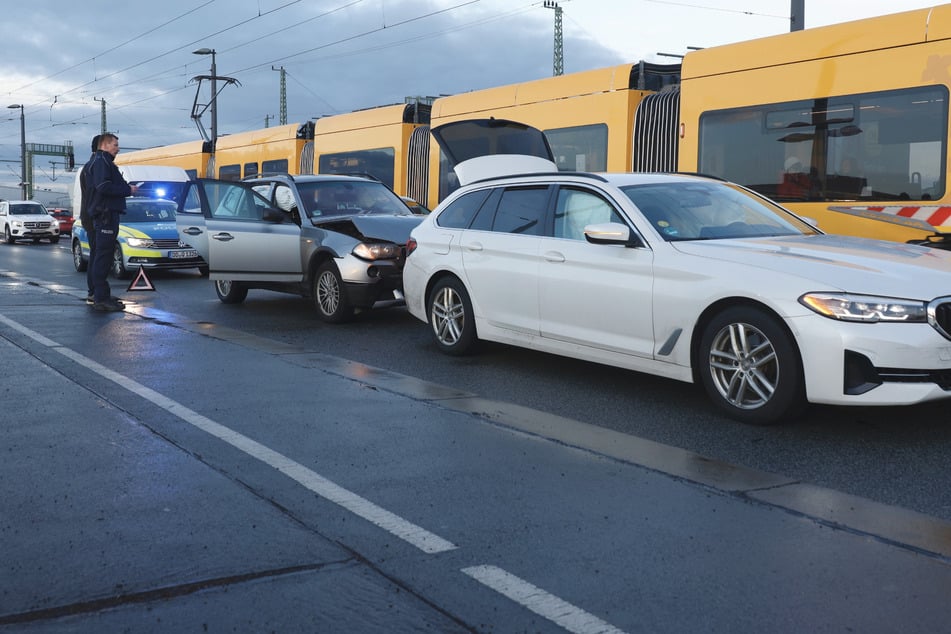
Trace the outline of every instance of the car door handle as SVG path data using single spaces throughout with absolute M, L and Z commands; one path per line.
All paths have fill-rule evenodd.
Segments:
M 474 242 L 469 244 L 465 245 L 465 249 L 469 251 L 482 251 L 484 247 L 480 242 Z
M 190 235 L 199 235 L 203 232 L 200 228 L 194 227 L 189 227 L 185 229 L 181 232 Z
M 211 237 L 216 240 L 223 241 L 229 241 L 234 239 L 234 236 L 229 233 L 219 233 L 212 236 Z
M 556 263 L 565 262 L 567 258 L 561 253 L 553 251 L 550 251 L 545 253 L 543 257 L 547 261 Z

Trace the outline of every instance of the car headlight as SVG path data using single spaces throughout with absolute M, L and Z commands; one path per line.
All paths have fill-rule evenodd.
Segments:
M 12 220 L 11 223 L 12 226 L 18 228 L 22 228 L 23 226 L 23 222 L 19 220 Z
M 351 251 L 354 255 L 362 259 L 369 260 L 392 259 L 399 257 L 401 246 L 390 243 L 360 243 Z
M 818 292 L 808 293 L 799 298 L 800 303 L 821 315 L 837 320 L 872 323 L 883 322 L 902 322 L 927 323 L 927 303 L 921 301 L 897 298 L 842 293 Z
M 149 248 L 154 246 L 153 240 L 148 238 L 141 238 L 131 237 L 127 239 L 127 244 L 132 247 L 139 248 Z

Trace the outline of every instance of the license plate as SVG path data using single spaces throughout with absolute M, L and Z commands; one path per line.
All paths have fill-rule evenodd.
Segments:
M 167 256 L 171 259 L 184 259 L 195 258 L 199 256 L 196 250 L 179 250 L 177 251 L 169 251 Z

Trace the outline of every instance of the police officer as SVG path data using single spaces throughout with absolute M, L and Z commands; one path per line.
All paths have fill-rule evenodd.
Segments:
M 85 210 L 93 220 L 94 245 L 92 249 L 90 265 L 93 285 L 93 311 L 112 312 L 123 310 L 124 304 L 112 295 L 107 279 L 112 266 L 120 215 L 125 213 L 126 203 L 125 198 L 137 192 L 137 186 L 131 186 L 125 181 L 114 162 L 115 157 L 119 151 L 118 137 L 110 132 L 99 136 L 98 149 L 83 169 L 86 173 L 86 190 L 90 192 L 88 207 L 84 201 Z
M 80 207 L 80 223 L 84 230 L 89 247 L 89 263 L 86 270 L 87 284 L 87 292 L 86 303 L 90 305 L 94 304 L 94 287 L 92 271 L 93 271 L 92 263 L 95 251 L 95 235 L 92 217 L 89 212 L 89 208 L 92 196 L 92 189 L 88 182 L 89 176 L 89 169 L 99 147 L 100 135 L 98 134 L 92 138 L 90 159 L 84 165 L 80 173 L 80 186 L 81 190 Z

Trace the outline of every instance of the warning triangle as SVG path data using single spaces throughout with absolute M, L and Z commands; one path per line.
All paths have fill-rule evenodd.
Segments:
M 155 291 L 156 289 L 146 274 L 144 267 L 140 265 L 137 275 L 130 284 L 126 291 Z

